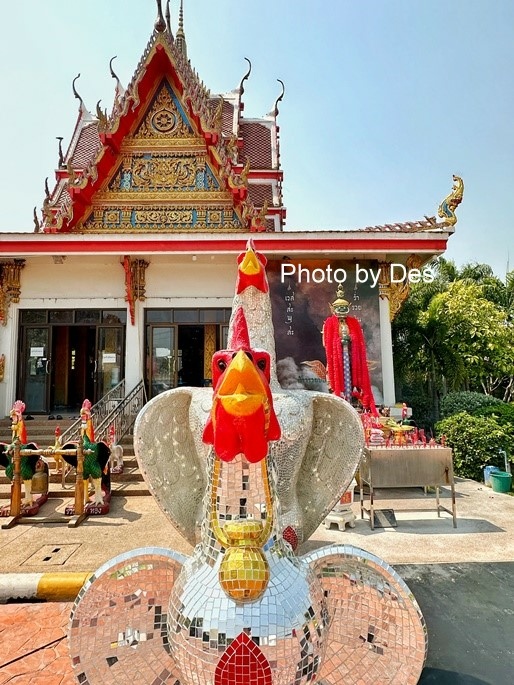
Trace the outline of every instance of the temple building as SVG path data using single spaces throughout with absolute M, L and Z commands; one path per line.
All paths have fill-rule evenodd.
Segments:
M 209 385 L 211 356 L 226 340 L 238 256 L 252 239 L 256 250 L 266 256 L 277 342 L 277 358 L 292 357 L 296 363 L 326 364 L 321 331 L 341 281 L 351 314 L 362 322 L 376 403 L 396 403 L 390 323 L 408 294 L 408 272 L 415 279 L 423 278 L 423 267 L 429 259 L 444 252 L 456 221 L 454 210 L 463 194 L 459 178 L 436 216 L 402 223 L 338 231 L 285 230 L 286 214 L 283 197 L 278 119 L 283 87 L 270 114 L 259 119 L 245 116 L 243 95 L 252 68 L 250 63 L 237 88 L 222 96 L 210 94 L 189 61 L 181 5 L 178 26 L 173 35 L 168 4 L 164 13 L 158 1 L 158 17 L 131 82 L 124 88 L 110 64 L 116 90 L 111 110 L 87 111 L 75 79 L 72 90 L 79 103 L 78 115 L 67 150 L 60 145 L 54 184 L 46 181 L 41 213 L 34 211 L 34 232 L 0 234 L 0 415 L 7 415 L 15 399 L 23 399 L 29 414 L 75 411 L 86 397 L 95 402 L 124 378 L 128 391 L 143 379 L 149 397 L 178 385 Z

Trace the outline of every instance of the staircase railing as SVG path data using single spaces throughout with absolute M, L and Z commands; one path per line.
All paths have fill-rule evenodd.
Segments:
M 146 402 L 146 393 L 143 381 L 140 381 L 127 396 L 122 399 L 101 421 L 95 420 L 95 441 L 100 441 L 109 442 L 111 426 L 114 426 L 115 441 L 119 443 L 130 430 L 134 424 L 138 413 Z
M 125 380 L 123 380 L 103 396 L 99 402 L 92 406 L 91 413 L 94 420 L 95 434 L 95 441 L 110 442 L 110 430 L 113 425 L 116 442 L 120 442 L 132 427 L 140 410 L 147 401 L 145 385 L 141 380 L 129 394 L 125 397 Z M 81 420 L 80 418 L 61 434 L 61 444 L 64 445 L 70 442 L 79 441 L 81 430 Z M 62 475 L 62 487 L 67 488 L 66 479 L 72 473 L 73 467 L 63 468 Z
M 91 407 L 91 413 L 94 419 L 96 434 L 96 426 L 103 422 L 106 416 L 111 413 L 116 406 L 122 401 L 125 396 L 125 378 L 103 396 L 96 404 Z M 65 444 L 72 441 L 80 439 L 81 419 L 79 418 L 61 434 L 61 444 Z

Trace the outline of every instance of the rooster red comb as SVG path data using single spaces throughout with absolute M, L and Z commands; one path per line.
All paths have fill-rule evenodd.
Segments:
M 231 338 L 229 340 L 227 344 L 227 348 L 233 350 L 239 350 L 243 349 L 246 350 L 250 348 L 250 344 L 248 327 L 243 308 L 239 307 L 236 311 L 234 318 Z
M 26 406 L 24 402 L 20 400 L 16 400 L 18 401 L 15 401 L 12 408 L 12 412 L 16 414 L 20 417 L 22 416 L 25 410 Z
M 238 258 L 238 273 L 236 285 L 236 294 L 240 294 L 248 287 L 252 286 L 264 293 L 267 293 L 269 289 L 265 269 L 267 261 L 264 255 L 255 251 L 253 241 L 249 238 L 246 248 L 246 252 L 240 254 Z
M 87 399 L 86 398 L 83 402 L 81 409 L 81 412 L 86 412 L 89 414 L 92 407 L 92 402 Z

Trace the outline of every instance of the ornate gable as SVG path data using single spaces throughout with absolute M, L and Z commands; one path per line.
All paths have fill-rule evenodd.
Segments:
M 226 186 L 210 157 L 205 138 L 197 129 L 197 125 L 187 113 L 184 103 L 168 78 L 162 77 L 141 116 L 132 124 L 133 133 L 128 133 L 122 141 L 117 162 L 112 172 L 92 199 L 92 206 L 82 226 L 78 227 L 85 231 L 102 232 L 113 232 L 189 230 L 244 230 L 241 216 L 235 208 L 233 194 Z
M 74 94 L 82 101 L 79 122 L 66 156 L 60 155 L 56 187 L 45 197 L 42 223 L 34 214 L 36 229 L 47 233 L 66 232 L 211 231 L 266 231 L 280 229 L 286 212 L 282 206 L 280 188 L 282 172 L 277 169 L 265 171 L 262 181 L 258 170 L 250 172 L 250 157 L 241 162 L 237 153 L 244 143 L 239 134 L 228 126 L 227 111 L 235 112 L 222 96 L 211 96 L 192 67 L 184 51 L 174 39 L 169 25 L 159 19 L 130 84 L 124 90 L 111 67 L 111 74 L 116 80 L 116 95 L 110 116 L 97 105 L 95 118 L 84 108 L 82 100 L 74 88 Z M 268 200 L 262 205 L 255 205 L 254 200 L 259 194 L 249 192 L 249 181 L 252 187 L 261 182 L 269 185 L 273 208 Z M 77 148 L 87 123 L 94 135 L 78 164 Z M 242 84 L 236 95 L 241 110 Z

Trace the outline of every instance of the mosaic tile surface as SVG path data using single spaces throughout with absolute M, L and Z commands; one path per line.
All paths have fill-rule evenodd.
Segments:
M 149 548 L 120 555 L 100 568 L 82 589 L 75 603 L 70 617 L 69 634 L 70 655 L 77 681 L 85 685 L 95 684 L 116 685 L 135 683 L 158 685 L 177 682 L 176 668 L 169 652 L 167 632 L 167 610 L 170 593 L 184 559 L 180 555 L 167 550 Z
M 323 587 L 331 620 L 327 650 L 320 675 L 321 681 L 327 685 L 338 685 L 345 683 L 364 685 L 382 685 L 386 683 L 401 685 L 414 685 L 418 682 L 425 663 L 427 647 L 427 636 L 426 625 L 418 605 L 408 587 L 397 573 L 385 562 L 368 552 L 351 546 L 336 545 L 321 549 L 302 558 L 311 565 Z

